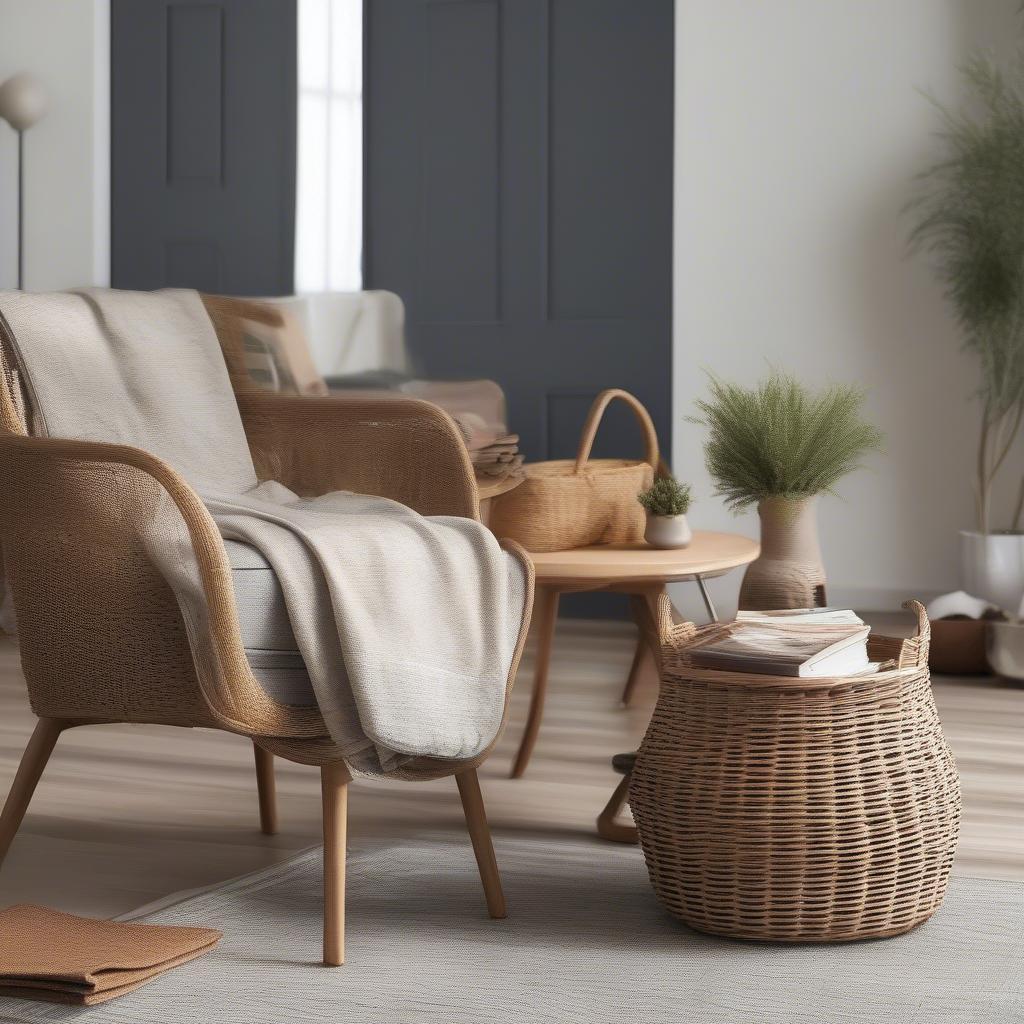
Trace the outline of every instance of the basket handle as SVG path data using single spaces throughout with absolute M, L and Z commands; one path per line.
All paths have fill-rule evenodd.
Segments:
M 925 608 L 922 603 L 916 600 L 909 600 L 903 603 L 902 607 L 916 614 L 918 626 L 917 634 L 912 638 L 903 640 L 899 661 L 899 668 L 916 667 L 921 668 L 928 664 L 931 634 L 929 621 Z
M 660 671 L 665 653 L 687 646 L 697 634 L 698 628 L 694 623 L 682 620 L 674 607 L 668 594 L 660 588 L 653 588 L 631 598 L 632 609 L 642 635 L 655 656 Z
M 595 399 L 588 414 L 581 437 L 574 470 L 575 475 L 581 473 L 588 462 L 597 431 L 607 407 L 613 399 L 620 399 L 631 407 L 645 435 L 646 447 L 645 461 L 649 463 L 657 475 L 659 464 L 659 448 L 657 436 L 653 422 L 646 408 L 635 396 L 621 389 L 608 389 L 601 392 Z

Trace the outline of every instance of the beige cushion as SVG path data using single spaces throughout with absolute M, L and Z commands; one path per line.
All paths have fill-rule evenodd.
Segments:
M 258 550 L 249 545 L 233 541 L 224 541 L 232 571 L 232 577 L 243 644 L 254 676 L 268 696 L 280 703 L 297 706 L 312 706 L 317 702 L 291 627 L 282 591 L 274 570 Z
M 328 395 L 327 386 L 314 365 L 302 324 L 291 311 L 283 308 L 278 310 L 284 321 L 279 327 L 243 319 L 243 342 L 247 369 L 254 381 L 268 390 L 313 397 Z

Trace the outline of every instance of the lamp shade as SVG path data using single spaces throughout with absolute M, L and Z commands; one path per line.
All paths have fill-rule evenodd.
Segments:
M 49 97 L 41 82 L 28 72 L 20 72 L 10 77 L 0 85 L 0 117 L 8 121 L 12 128 L 19 132 L 28 129 L 38 121 L 47 113 L 49 106 Z

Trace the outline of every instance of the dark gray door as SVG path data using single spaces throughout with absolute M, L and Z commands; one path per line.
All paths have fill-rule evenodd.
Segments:
M 113 0 L 111 12 L 112 84 L 112 282 L 117 287 L 138 289 L 177 286 L 235 294 L 279 294 L 293 291 L 296 101 L 296 0 Z
M 507 389 L 511 423 L 531 460 L 573 455 L 586 410 L 597 390 L 614 385 L 634 392 L 649 406 L 666 451 L 670 440 L 673 96 L 673 0 L 366 0 L 366 215 L 365 270 L 367 286 L 394 290 L 406 300 L 411 345 L 422 370 L 432 377 L 492 376 Z M 641 454 L 640 435 L 622 410 L 614 413 L 596 448 L 597 454 Z

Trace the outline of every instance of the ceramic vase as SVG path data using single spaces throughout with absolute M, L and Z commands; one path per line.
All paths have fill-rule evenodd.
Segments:
M 993 670 L 1003 677 L 1024 682 L 1024 622 L 989 622 L 987 626 L 987 650 L 988 660 Z
M 826 604 L 825 590 L 826 578 L 819 545 L 817 518 L 817 497 L 791 499 L 782 497 L 765 499 L 759 506 L 761 555 L 746 570 L 739 597 L 739 609 L 762 610 L 820 607 Z
M 692 532 L 688 524 L 685 514 L 674 516 L 654 515 L 648 512 L 646 518 L 645 540 L 652 547 L 663 549 L 673 549 L 686 547 L 692 541 Z
M 961 577 L 963 589 L 969 594 L 992 604 L 1011 615 L 1017 615 L 1024 598 L 1024 534 L 1002 533 L 983 533 L 972 531 L 961 531 L 960 538 Z

